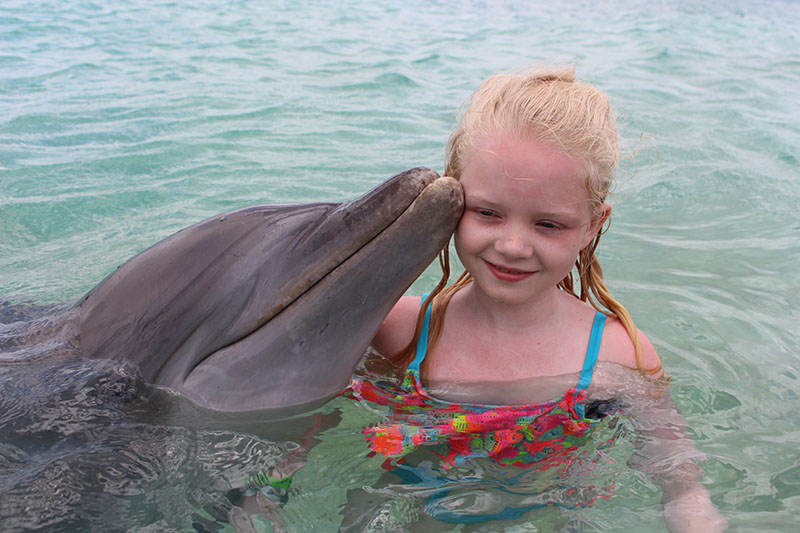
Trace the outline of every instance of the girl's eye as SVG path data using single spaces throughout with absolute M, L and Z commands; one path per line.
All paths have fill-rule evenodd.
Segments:
M 539 226 L 544 228 L 547 229 L 558 229 L 559 227 L 558 225 L 552 222 L 547 221 L 543 221 L 538 223 Z
M 476 212 L 480 215 L 484 217 L 492 217 L 496 216 L 496 213 L 491 210 L 487 209 L 476 209 Z

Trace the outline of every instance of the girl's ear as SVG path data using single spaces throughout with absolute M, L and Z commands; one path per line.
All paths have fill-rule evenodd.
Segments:
M 592 241 L 602 230 L 603 225 L 609 220 L 612 209 L 610 203 L 605 202 L 599 206 L 597 210 L 598 215 L 591 221 L 586 236 L 582 249 L 589 245 Z

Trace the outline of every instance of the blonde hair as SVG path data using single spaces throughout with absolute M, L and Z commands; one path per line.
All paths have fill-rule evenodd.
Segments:
M 447 145 L 445 175 L 459 179 L 475 144 L 489 134 L 503 133 L 533 141 L 546 142 L 563 150 L 582 165 L 586 173 L 586 184 L 592 217 L 602 216 L 601 208 L 613 183 L 613 174 L 619 159 L 619 150 L 615 116 L 606 96 L 591 85 L 575 81 L 574 67 L 560 67 L 543 70 L 532 70 L 519 74 L 502 74 L 488 77 L 473 95 L 457 129 L 452 134 Z M 641 344 L 637 330 L 628 311 L 612 297 L 604 281 L 603 274 L 595 252 L 601 236 L 605 230 L 601 229 L 589 245 L 580 251 L 575 265 L 581 290 L 577 293 L 572 272 L 558 283 L 558 287 L 585 302 L 606 315 L 615 317 L 623 324 L 635 348 L 637 368 L 654 375 L 662 368 L 643 369 Z M 472 276 L 466 271 L 451 285 L 445 288 L 450 272 L 448 247 L 439 254 L 443 275 L 439 283 L 421 306 L 413 339 L 401 352 L 400 360 L 408 364 L 413 358 L 427 307 L 432 304 L 428 343 L 429 351 L 434 349 L 441 335 L 446 308 L 454 294 L 472 281 Z

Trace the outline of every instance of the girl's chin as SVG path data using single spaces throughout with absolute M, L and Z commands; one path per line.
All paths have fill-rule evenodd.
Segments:
M 485 298 L 497 304 L 516 306 L 534 303 L 538 305 L 544 302 L 549 302 L 554 293 L 560 292 L 555 284 L 551 287 L 542 287 L 542 281 L 537 278 L 539 272 L 528 276 L 527 281 L 508 282 L 497 278 L 493 273 L 483 270 L 477 277 L 473 271 L 473 288 Z
M 513 292 L 500 290 L 490 290 L 488 291 L 482 291 L 485 298 L 489 300 L 494 305 L 505 306 L 513 308 L 522 307 L 526 306 L 532 303 L 535 298 L 534 296 L 518 291 Z

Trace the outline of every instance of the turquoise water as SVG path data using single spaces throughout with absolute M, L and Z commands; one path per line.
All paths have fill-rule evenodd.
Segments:
M 609 285 L 654 343 L 674 380 L 673 393 L 698 448 L 707 455 L 705 483 L 734 531 L 790 531 L 800 513 L 799 329 L 800 195 L 800 5 L 796 2 L 570 2 L 272 2 L 222 1 L 171 2 L 5 1 L 0 9 L 0 296 L 43 304 L 76 300 L 124 260 L 184 226 L 229 209 L 260 203 L 350 199 L 397 172 L 420 164 L 441 171 L 444 146 L 458 106 L 487 74 L 540 62 L 574 62 L 580 76 L 608 91 L 621 117 L 621 132 L 629 156 L 619 174 L 612 226 L 599 251 Z M 125 425 L 112 416 L 114 434 L 100 416 L 90 438 L 73 429 L 56 432 L 59 441 L 27 455 L 0 442 L 0 520 L 11 529 L 36 525 L 78 530 L 77 522 L 58 522 L 58 514 L 126 529 L 191 529 L 192 517 L 215 501 L 253 466 L 281 454 L 288 445 L 251 431 L 204 430 L 176 425 Z M 341 413 L 342 422 L 323 436 L 296 477 L 291 498 L 280 514 L 287 530 L 328 530 L 339 524 L 348 489 L 372 485 L 380 475 L 379 460 L 365 458 L 360 426 L 377 418 L 338 398 L 322 411 Z M 597 475 L 615 478 L 615 495 L 575 514 L 583 530 L 664 531 L 658 487 L 624 464 L 631 445 L 624 438 L 613 454 L 618 462 Z M 545 508 L 512 523 L 483 524 L 488 530 L 547 531 L 562 519 L 559 511 Z M 75 391 L 48 412 L 50 425 L 98 409 Z M 431 288 L 438 276 L 433 268 L 409 289 L 413 294 Z M 35 391 L 14 389 L 10 374 L 4 373 L 5 396 L 20 398 Z M 420 511 L 412 497 L 391 511 L 409 517 Z M 102 473 L 93 481 L 77 474 L 82 470 Z M 42 369 L 43 384 L 61 380 Z

